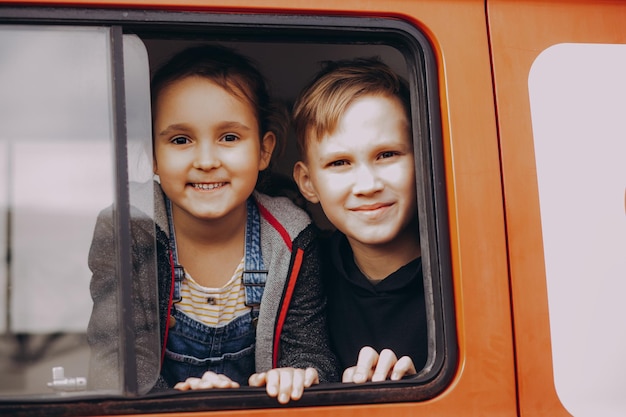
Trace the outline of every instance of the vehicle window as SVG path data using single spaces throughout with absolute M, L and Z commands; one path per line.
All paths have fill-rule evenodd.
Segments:
M 399 20 L 323 17 L 323 26 L 319 19 L 303 16 L 229 15 L 125 11 L 123 21 L 114 11 L 82 16 L 57 10 L 35 9 L 19 19 L 28 22 L 54 18 L 58 26 L 0 25 L 0 53 L 13 56 L 0 66 L 0 86 L 10 94 L 0 96 L 0 120 L 10 127 L 0 130 L 0 159 L 9 167 L 0 174 L 0 206 L 7 215 L 0 219 L 0 250 L 11 255 L 0 274 L 0 305 L 4 314 L 0 373 L 9 368 L 14 382 L 0 382 L 0 412 L 3 399 L 24 408 L 32 399 L 62 408 L 65 400 L 81 402 L 75 414 L 137 413 L 274 407 L 278 404 L 258 388 L 196 392 L 151 391 L 157 380 L 162 352 L 157 301 L 157 273 L 152 155 L 149 80 L 154 71 L 173 54 L 189 46 L 208 43 L 229 46 L 257 61 L 276 96 L 288 109 L 323 61 L 377 56 L 409 82 L 420 238 L 428 334 L 428 359 L 416 376 L 396 382 L 370 383 L 357 387 L 339 383 L 321 384 L 310 389 L 295 406 L 417 401 L 431 398 L 448 386 L 456 367 L 456 341 L 449 259 L 446 209 L 435 62 L 426 37 L 414 27 Z M 284 155 L 275 169 L 289 180 L 298 155 L 292 131 Z M 309 205 L 314 221 L 323 229 L 332 229 L 319 207 Z M 376 387 L 395 388 L 378 396 Z M 144 268 L 137 268 L 137 257 L 145 257 Z M 102 399 L 115 407 L 102 409 Z M 81 27 L 67 27 L 72 24 L 86 20 Z M 52 368 L 61 382 L 54 384 Z
M 116 166 L 115 115 L 109 30 L 104 28 L 0 26 L 0 52 L 4 58 L 0 70 L 0 118 L 2 126 L 0 134 L 0 157 L 3 168 L 0 174 L 0 248 L 5 261 L 0 271 L 2 350 L 0 397 L 85 391 L 97 376 L 89 375 L 90 350 L 87 343 L 86 330 L 93 309 L 89 286 L 92 273 L 87 262 L 98 213 L 115 202 L 115 183 L 122 180 Z M 127 36 L 125 58 L 133 72 L 128 71 L 127 96 L 129 143 L 128 171 L 135 180 L 145 180 L 146 161 L 150 162 L 150 129 L 147 59 L 141 43 Z M 117 299 L 107 315 L 117 319 Z M 117 259 L 113 251 L 93 256 Z M 118 358 L 115 354 L 110 365 L 118 369 Z M 134 193 L 130 200 L 147 198 Z M 120 390 L 118 380 L 109 389 Z M 148 163 L 148 178 L 152 168 Z

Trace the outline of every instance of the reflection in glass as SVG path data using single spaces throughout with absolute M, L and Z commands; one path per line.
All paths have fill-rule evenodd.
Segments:
M 114 203 L 113 108 L 109 31 L 105 28 L 77 28 L 0 26 L 0 109 L 0 245 L 3 261 L 0 266 L 0 399 L 24 395 L 55 395 L 64 388 L 60 381 L 87 377 L 90 353 L 85 334 L 92 309 L 89 287 L 91 276 L 87 261 L 97 216 L 102 209 Z M 129 110 L 129 122 L 134 136 L 149 145 L 134 145 L 150 155 L 149 121 L 136 110 Z M 134 108 L 141 106 L 149 113 L 149 96 L 145 87 L 134 93 Z M 139 178 L 146 178 L 145 158 L 135 158 L 133 173 Z M 141 65 L 147 83 L 148 71 L 145 57 L 140 57 Z M 129 65 L 137 64 L 131 53 Z M 141 104 L 136 97 L 143 97 Z

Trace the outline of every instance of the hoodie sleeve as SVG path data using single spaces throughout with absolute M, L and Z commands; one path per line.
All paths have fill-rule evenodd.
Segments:
M 101 213 L 97 220 L 88 260 L 89 267 L 92 272 L 90 290 L 93 303 L 92 311 L 87 330 L 87 336 L 91 351 L 88 381 L 89 386 L 94 389 L 119 390 L 122 365 L 119 359 L 120 341 L 120 314 L 117 259 L 116 254 L 116 236 L 113 219 L 113 211 L 109 208 Z M 132 315 L 121 317 L 125 323 L 132 322 L 135 335 L 134 343 L 137 367 L 137 381 L 140 393 L 144 393 L 155 385 L 159 372 L 160 365 L 159 320 L 157 305 L 155 250 L 154 239 L 154 222 L 145 216 L 141 218 L 134 218 L 131 230 L 133 243 L 132 248 L 132 276 L 128 278 L 133 280 L 133 302 Z
M 280 337 L 278 367 L 287 367 L 303 368 L 312 367 L 318 370 L 320 382 L 338 382 L 340 377 L 337 361 L 330 347 L 326 321 L 326 300 L 320 275 L 321 270 L 316 228 L 311 224 L 293 241 L 294 254 L 301 248 L 304 252 L 300 268 L 285 318 Z M 294 255 L 290 269 L 294 268 Z

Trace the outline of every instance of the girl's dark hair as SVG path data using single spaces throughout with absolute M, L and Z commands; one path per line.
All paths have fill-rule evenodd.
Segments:
M 265 78 L 250 59 L 227 47 L 216 45 L 203 45 L 186 49 L 175 55 L 154 73 L 151 83 L 151 94 L 152 108 L 155 109 L 156 100 L 163 89 L 172 83 L 191 76 L 197 76 L 209 79 L 227 91 L 246 101 L 256 113 L 260 138 L 267 132 L 273 132 L 276 137 L 276 145 L 272 157 L 272 161 L 281 155 L 284 149 L 288 126 L 288 117 L 286 109 L 271 99 Z

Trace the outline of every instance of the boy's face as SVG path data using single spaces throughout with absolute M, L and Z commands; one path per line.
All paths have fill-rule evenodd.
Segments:
M 155 105 L 154 132 L 154 171 L 160 176 L 161 186 L 172 202 L 174 212 L 197 219 L 210 220 L 223 219 L 230 214 L 245 215 L 245 202 L 254 190 L 259 171 L 267 168 L 275 138 L 269 134 L 264 138 L 266 152 L 262 152 L 256 116 L 250 105 L 207 79 L 194 76 L 176 81 L 162 90 Z
M 416 188 L 413 149 L 408 122 L 400 99 L 384 96 L 370 95 L 355 100 L 347 109 L 334 133 L 317 140 L 309 141 L 306 153 L 306 162 L 298 162 L 294 168 L 294 176 L 304 196 L 313 203 L 320 203 L 326 215 L 336 228 L 346 235 L 351 244 L 357 243 L 372 246 L 390 244 L 400 236 L 406 236 L 405 230 L 417 216 Z

